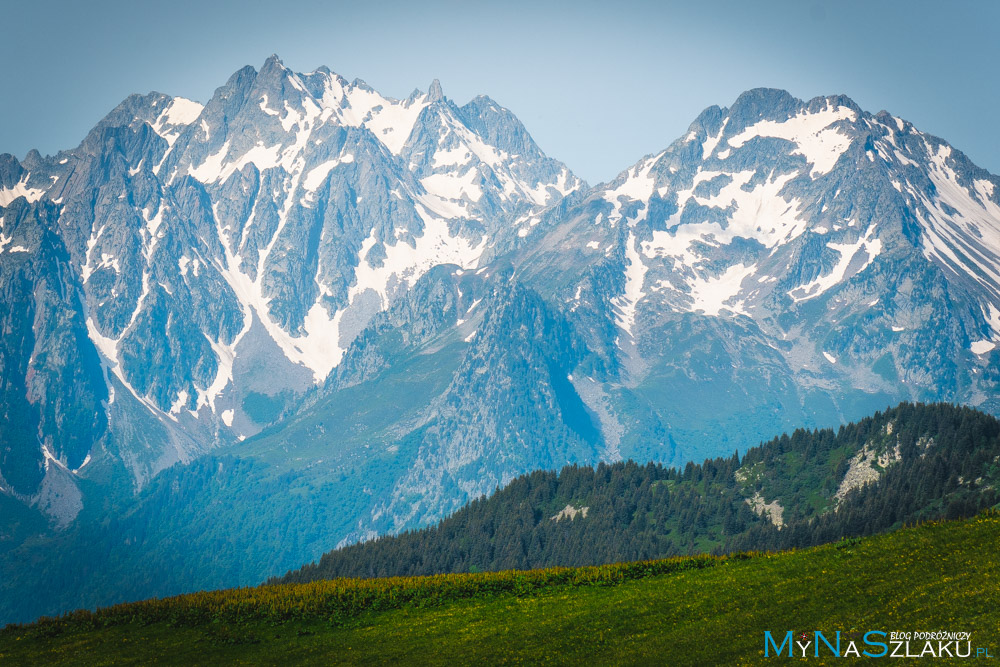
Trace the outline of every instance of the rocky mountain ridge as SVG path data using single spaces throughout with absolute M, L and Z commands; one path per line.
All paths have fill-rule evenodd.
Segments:
M 132 96 L 109 114 L 76 149 L 45 159 L 33 152 L 22 164 L 5 155 L 0 203 L 4 204 L 3 259 L 42 258 L 40 224 L 20 224 L 19 211 L 44 212 L 61 254 L 58 267 L 37 267 L 37 274 L 63 274 L 80 295 L 73 313 L 99 355 L 105 382 L 86 388 L 92 402 L 105 401 L 108 418 L 131 431 L 152 429 L 167 445 L 117 452 L 138 484 L 173 461 L 186 461 L 216 445 L 254 434 L 263 426 L 243 411 L 242 400 L 253 391 L 299 393 L 324 379 L 369 320 L 430 268 L 446 262 L 470 269 L 516 239 L 505 239 L 507 226 L 583 185 L 564 166 L 544 156 L 510 112 L 483 96 L 460 108 L 445 98 L 438 83 L 401 101 L 382 97 L 362 82 L 350 83 L 324 68 L 299 76 L 271 57 L 260 70 L 240 69 L 205 105 L 164 95 Z M 68 448 L 56 439 L 46 449 L 19 444 L 10 456 L 26 459 L 0 470 L 14 489 L 27 493 L 38 485 L 37 474 L 11 473 L 17 465 L 40 467 L 43 454 L 75 471 L 91 453 L 90 447 Z M 105 435 L 99 427 L 88 434 L 91 445 Z M 93 357 L 78 371 L 95 376 Z

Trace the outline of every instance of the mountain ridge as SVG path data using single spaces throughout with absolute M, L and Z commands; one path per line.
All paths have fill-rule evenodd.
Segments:
M 247 334 L 265 342 L 269 337 L 290 362 L 278 375 L 292 376 L 286 388 L 304 389 L 295 367 L 305 363 L 319 381 L 331 369 L 342 353 L 340 344 L 321 341 L 311 327 L 342 329 L 349 341 L 395 292 L 415 279 L 401 276 L 408 271 L 417 277 L 433 263 L 452 258 L 461 265 L 473 260 L 462 257 L 483 251 L 481 223 L 473 218 L 485 218 L 481 213 L 463 222 L 461 210 L 475 204 L 466 193 L 458 193 L 465 202 L 457 207 L 440 198 L 431 201 L 415 178 L 406 187 L 419 195 L 409 213 L 392 203 L 397 196 L 386 192 L 372 206 L 357 206 L 362 198 L 357 192 L 350 201 L 342 201 L 333 214 L 363 216 L 349 234 L 361 234 L 369 223 L 363 219 L 383 219 L 382 225 L 413 227 L 413 231 L 399 229 L 396 245 L 371 237 L 346 241 L 349 252 L 368 256 L 365 280 L 374 281 L 374 294 L 362 285 L 349 293 L 344 260 L 334 253 L 335 262 L 321 275 L 322 253 L 312 250 L 304 256 L 286 241 L 275 256 L 278 263 L 269 274 L 262 254 L 270 255 L 288 221 L 282 217 L 303 212 L 309 221 L 309 207 L 332 208 L 329 193 L 317 201 L 315 192 L 337 167 L 336 161 L 323 161 L 307 173 L 302 172 L 307 163 L 290 151 L 283 158 L 269 149 L 251 148 L 252 157 L 245 167 L 233 167 L 222 195 L 225 205 L 206 203 L 203 185 L 187 178 L 192 175 L 207 179 L 210 184 L 227 172 L 212 172 L 210 157 L 225 168 L 224 136 L 232 129 L 243 144 L 269 121 L 274 132 L 280 117 L 281 132 L 276 137 L 287 145 L 284 133 L 309 129 L 308 111 L 317 111 L 314 93 L 333 96 L 324 114 L 348 113 L 336 110 L 337 99 L 344 101 L 343 109 L 350 110 L 373 98 L 373 111 L 383 103 L 420 112 L 437 109 L 438 120 L 449 124 L 454 135 L 459 111 L 443 95 L 423 95 L 400 101 L 380 97 L 364 84 L 353 85 L 326 70 L 300 76 L 286 69 L 276 57 L 269 58 L 259 73 L 250 66 L 237 71 L 206 105 L 155 93 L 131 96 L 100 122 L 79 147 L 86 154 L 101 159 L 110 146 L 127 164 L 107 164 L 98 178 L 89 179 L 99 189 L 107 177 L 118 181 L 115 187 L 135 191 L 123 208 L 104 197 L 112 210 L 87 207 L 81 212 L 120 227 L 114 232 L 105 232 L 107 225 L 93 227 L 87 239 L 78 229 L 87 229 L 74 210 L 76 202 L 64 202 L 64 192 L 76 171 L 71 153 L 61 153 L 50 161 L 58 169 L 52 185 L 59 190 L 45 197 L 70 210 L 63 223 L 73 261 L 80 266 L 84 291 L 93 293 L 87 300 L 89 336 L 100 350 L 113 377 L 108 377 L 112 403 L 116 383 L 169 429 L 191 409 L 196 419 L 206 405 L 214 415 L 208 427 L 217 433 L 230 427 L 234 419 L 253 432 L 253 421 L 244 420 L 238 404 L 228 411 L 216 407 L 219 394 L 232 379 L 229 365 Z M 384 151 L 402 152 L 406 136 L 391 139 L 392 121 L 369 141 L 349 128 L 355 123 L 377 122 L 380 116 L 371 112 L 364 118 L 347 118 L 347 136 L 334 137 L 339 142 L 357 143 L 376 162 L 344 180 L 339 179 L 337 191 L 354 180 L 373 176 L 388 183 L 408 179 Z M 170 367 L 192 373 L 194 380 L 170 379 L 167 365 L 152 377 L 143 379 L 139 365 L 147 365 L 150 357 L 134 344 L 121 359 L 118 347 L 130 346 L 123 338 L 137 334 L 158 339 L 154 329 L 144 326 L 144 305 L 159 305 L 164 315 L 177 318 L 179 329 L 169 332 L 174 339 L 187 340 L 187 350 L 173 349 L 168 341 L 159 342 L 156 353 L 169 360 Z M 164 254 L 160 239 L 166 235 L 184 283 L 200 278 L 197 290 L 207 291 L 215 304 L 199 303 L 195 290 L 194 309 L 209 313 L 210 319 L 193 320 L 188 313 L 178 313 L 172 304 L 177 278 L 162 275 L 165 268 L 155 257 Z M 25 195 L 30 204 L 44 197 L 35 186 L 38 176 L 22 169 L 14 157 L 5 170 L 18 184 L 0 193 L 5 199 Z M 242 200 L 233 187 L 260 193 L 266 185 L 305 192 L 301 202 L 292 203 L 292 197 L 301 196 L 289 191 L 282 207 L 269 203 L 270 211 L 257 211 L 257 195 Z M 428 208 L 450 206 L 461 215 L 457 220 L 446 227 L 457 224 L 473 236 L 469 244 L 447 249 L 448 240 L 459 238 L 435 221 L 442 219 Z M 505 138 L 523 148 L 533 146 L 522 126 L 508 114 L 504 122 L 511 127 Z M 267 177 L 267 171 L 254 163 L 281 157 L 277 166 L 283 174 L 298 165 L 299 186 L 287 176 Z M 423 233 L 423 242 L 444 243 L 445 257 L 436 257 L 432 248 L 421 251 L 415 241 L 421 238 L 420 229 L 433 222 L 437 240 Z M 303 111 L 293 114 L 287 100 L 279 112 L 267 106 L 268 91 L 292 98 Z M 495 174 L 486 163 L 452 162 L 474 177 L 479 172 L 496 182 Z M 516 203 L 524 194 L 507 179 L 503 196 L 489 203 L 494 212 L 502 200 Z M 318 269 L 319 290 L 311 279 L 290 269 L 302 260 Z M 500 110 L 488 98 L 477 98 L 478 107 L 466 107 L 464 114 L 473 121 L 475 110 L 488 107 L 495 116 Z M 443 179 L 447 191 L 449 164 L 430 167 L 424 179 Z M 528 159 L 541 160 L 543 169 L 555 169 L 566 182 L 568 172 L 536 151 Z M 329 318 L 330 303 L 343 311 L 343 306 L 357 302 L 357 306 L 339 321 Z M 192 157 L 184 157 L 186 148 L 201 140 L 209 143 Z M 469 134 L 451 140 L 457 147 L 480 141 Z M 353 153 L 343 153 L 342 169 L 356 169 Z M 243 229 L 238 242 L 233 231 L 242 225 L 257 223 L 261 231 Z M 188 227 L 195 234 L 173 241 L 170 236 Z M 397 247 L 400 237 L 415 249 L 386 253 Z M 302 230 L 316 241 L 317 227 L 312 222 Z M 316 300 L 312 308 L 303 308 L 297 300 L 303 297 Z M 532 192 L 532 206 L 549 194 Z M 353 107 L 345 97 L 337 98 L 336 91 L 356 97 Z M 190 447 L 178 446 L 180 460 L 185 460 Z M 140 483 L 149 474 L 134 469 L 133 474 Z M 389 261 L 396 273 L 379 274 Z M 410 112 L 410 121 L 416 125 L 420 119 Z M 109 248 L 106 234 L 115 236 Z M 291 284 L 284 282 L 284 275 L 295 279 Z M 254 106 L 243 121 L 247 105 Z M 205 331 L 205 341 L 195 331 Z M 431 252 L 427 260 L 419 252 Z M 410 219 L 398 218 L 397 210 Z M 167 180 L 159 185 L 158 174 Z M 205 438 L 196 427 L 196 437 Z

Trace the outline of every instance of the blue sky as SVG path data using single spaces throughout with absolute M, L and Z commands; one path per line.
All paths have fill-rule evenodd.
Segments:
M 32 147 L 46 154 L 77 145 L 88 130 L 127 94 L 154 90 L 204 101 L 237 69 L 247 63 L 259 68 L 268 55 L 276 52 L 289 68 L 306 72 L 324 64 L 349 79 L 361 78 L 384 94 L 401 97 L 439 77 L 446 95 L 461 104 L 477 94 L 486 93 L 516 113 L 542 148 L 592 183 L 609 179 L 644 155 L 660 150 L 680 135 L 703 108 L 715 104 L 727 107 L 741 91 L 758 86 L 782 87 L 800 98 L 844 92 L 869 111 L 886 109 L 951 142 L 981 166 L 1000 174 L 1000 75 L 1000 3 L 990 0 L 941 2 L 871 0 L 740 2 L 476 2 L 324 2 L 305 0 L 223 2 L 180 0 L 168 2 L 0 0 L 6 30 L 0 48 L 4 67 L 0 68 L 0 150 L 21 157 Z

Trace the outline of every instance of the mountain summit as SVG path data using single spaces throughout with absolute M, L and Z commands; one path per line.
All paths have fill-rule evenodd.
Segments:
M 61 422 L 77 397 L 107 406 L 98 411 L 145 444 L 126 442 L 116 455 L 139 484 L 173 461 L 186 461 L 216 445 L 257 433 L 262 425 L 244 412 L 243 402 L 250 393 L 298 393 L 325 379 L 366 323 L 434 266 L 448 263 L 471 270 L 519 241 L 510 229 L 583 185 L 561 164 L 544 156 L 510 112 L 481 98 L 459 108 L 442 96 L 439 82 L 406 100 L 386 99 L 361 82 L 350 83 L 325 69 L 297 75 L 272 55 L 259 70 L 242 68 L 205 104 L 158 94 L 131 97 L 103 119 L 79 147 L 25 168 L 9 155 L 0 164 L 5 279 L 10 305 L 29 300 L 16 317 L 28 338 L 10 353 L 15 360 L 11 391 L 23 396 L 27 384 L 30 419 L 46 434 L 38 444 L 29 424 L 24 435 L 4 434 L 10 449 L 0 471 L 12 489 L 27 496 L 35 493 L 49 459 L 75 470 L 105 433 Z M 41 320 L 55 318 L 31 284 L 48 285 L 58 275 L 61 292 L 74 298 L 53 298 L 73 326 L 70 357 L 61 353 L 55 373 L 77 374 L 87 382 L 32 389 L 46 355 L 39 348 L 48 332 Z

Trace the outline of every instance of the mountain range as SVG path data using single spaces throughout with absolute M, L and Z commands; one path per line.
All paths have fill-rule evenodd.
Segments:
M 300 75 L 273 58 L 237 72 L 204 104 L 156 93 L 128 97 L 75 147 L 52 156 L 0 157 L 0 389 L 0 557 L 5 569 L 0 619 L 22 619 L 67 608 L 199 588 L 252 584 L 315 559 L 331 547 L 431 524 L 527 472 L 628 459 L 673 465 L 743 451 L 782 431 L 845 423 L 904 400 L 957 402 L 1000 414 L 1000 181 L 947 143 L 886 112 L 869 114 L 844 95 L 801 101 L 778 89 L 751 89 L 726 108 L 710 107 L 671 145 L 638 161 L 609 183 L 589 186 L 541 150 L 513 114 L 486 96 L 458 107 L 437 83 L 398 101 L 323 68 Z M 97 569 L 116 585 L 88 584 Z

